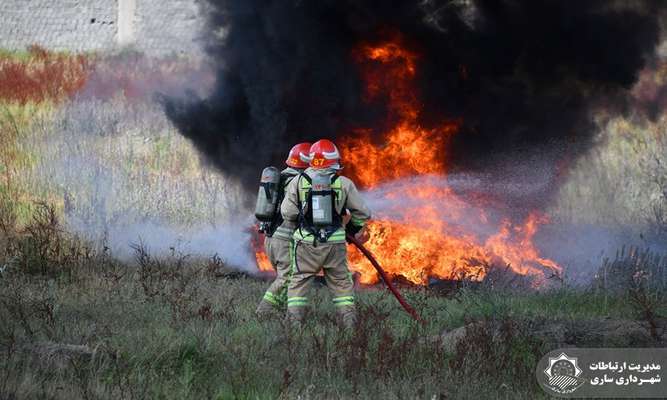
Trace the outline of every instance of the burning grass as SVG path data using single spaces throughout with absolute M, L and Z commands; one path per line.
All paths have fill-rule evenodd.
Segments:
M 524 275 L 505 273 L 507 264 L 519 268 L 527 260 L 548 267 L 550 263 L 531 246 L 541 216 L 514 223 L 500 223 L 497 231 L 485 238 L 439 234 L 445 227 L 427 223 L 409 226 L 377 219 L 373 228 L 377 245 L 387 238 L 404 237 L 389 255 L 400 258 L 384 267 L 418 266 L 406 279 L 423 284 L 428 277 L 460 277 L 458 264 L 466 278 L 446 295 L 425 286 L 404 288 L 405 294 L 429 324 L 418 328 L 381 287 L 365 288 L 359 294 L 361 322 L 352 334 L 341 333 L 332 317 L 333 309 L 324 290 L 316 291 L 314 319 L 299 332 L 292 331 L 279 319 L 257 322 L 252 313 L 267 284 L 247 275 L 231 272 L 219 258 L 193 259 L 174 252 L 157 255 L 137 246 L 135 261 L 120 262 L 103 248 L 80 242 L 57 223 L 62 214 L 101 234 L 125 215 L 140 221 L 155 216 L 179 225 L 216 224 L 223 215 L 238 212 L 236 197 L 224 180 L 201 165 L 193 148 L 168 125 L 154 105 L 121 96 L 101 100 L 92 97 L 73 101 L 5 104 L 2 125 L 5 151 L 0 172 L 0 219 L 5 229 L 0 236 L 0 397 L 97 398 L 460 398 L 539 398 L 543 395 L 526 374 L 548 345 L 536 330 L 534 320 L 553 319 L 587 327 L 592 321 L 634 318 L 631 322 L 648 333 L 648 342 L 635 343 L 621 336 L 619 346 L 664 344 L 665 263 L 654 256 L 621 257 L 600 271 L 606 282 L 588 289 L 563 286 L 535 292 Z M 408 107 L 398 114 L 406 123 L 390 131 L 389 146 L 421 149 L 420 139 L 455 131 L 457 122 L 445 122 L 438 132 L 418 127 Z M 471 329 L 465 340 L 450 350 L 442 343 L 442 330 Z M 439 193 L 452 217 L 466 205 L 449 191 Z M 56 366 L 40 355 L 46 349 L 80 352 L 66 356 Z M 430 173 L 446 170 L 446 157 L 432 160 Z M 433 240 L 429 251 L 419 253 L 414 245 Z M 376 54 L 376 62 L 397 52 L 392 48 Z M 382 146 L 373 148 L 379 159 L 387 154 Z M 568 344 L 584 343 L 576 331 Z M 53 200 L 55 210 L 34 201 Z M 609 276 L 638 277 L 634 280 L 610 280 Z M 66 98 L 66 90 L 45 91 Z M 499 345 L 493 340 L 499 330 L 504 341 Z M 422 164 L 405 171 L 422 173 Z M 418 197 L 428 191 L 414 190 L 408 194 Z M 409 65 L 410 54 L 396 58 Z M 394 164 L 407 162 L 400 157 L 389 160 Z M 489 261 L 504 267 L 487 269 Z M 478 372 L 475 362 L 489 367 Z M 403 269 L 390 271 L 397 275 L 406 274 Z M 501 247 L 510 239 L 514 247 Z M 400 261 L 406 257 L 419 263 Z
M 496 222 L 488 218 L 483 202 L 475 198 L 462 198 L 450 187 L 439 187 L 424 179 L 384 194 L 384 200 L 397 203 L 391 210 L 375 210 L 374 221 L 369 225 L 370 239 L 367 245 L 391 275 L 402 277 L 415 284 L 425 284 L 429 278 L 482 280 L 490 265 L 509 266 L 515 273 L 537 277 L 536 283 L 548 276 L 561 273 L 562 268 L 554 261 L 542 256 L 532 240 L 540 225 L 548 221 L 536 211 L 531 211 L 524 221 L 516 222 L 507 216 Z M 419 65 L 419 56 L 408 49 L 398 37 L 391 41 L 371 45 L 366 43 L 356 50 L 355 55 L 366 83 L 366 95 L 369 101 L 385 99 L 388 104 L 388 120 L 391 127 L 381 134 L 382 142 L 372 141 L 371 129 L 362 130 L 344 138 L 340 144 L 347 174 L 366 189 L 372 189 L 397 179 L 430 176 L 445 178 L 448 171 L 448 151 L 451 138 L 458 132 L 460 121 L 443 121 L 436 127 L 427 129 L 420 125 L 421 106 L 415 80 Z M 351 251 L 351 268 L 361 274 L 362 283 L 373 283 L 379 280 L 370 264 L 357 252 Z M 484 226 L 489 233 L 483 236 L 476 233 L 471 224 Z
M 544 397 L 533 380 L 534 361 L 551 348 L 531 328 L 530 318 L 565 318 L 575 323 L 602 316 L 620 317 L 630 309 L 623 297 L 615 298 L 611 307 L 603 309 L 602 298 L 568 290 L 541 294 L 465 291 L 449 300 L 418 291 L 406 293 L 412 302 L 418 305 L 429 323 L 425 329 L 414 325 L 383 291 L 365 291 L 360 294 L 360 323 L 351 334 L 342 333 L 333 320 L 333 309 L 321 291 L 314 299 L 318 310 L 304 329 L 293 331 L 280 319 L 257 321 L 251 313 L 266 284 L 252 279 L 214 279 L 206 273 L 206 262 L 182 262 L 181 257 L 156 259 L 140 252 L 137 263 L 129 266 L 115 265 L 109 259 L 81 270 L 74 281 L 66 279 L 43 281 L 12 272 L 3 273 L 0 310 L 4 323 L 0 333 L 0 350 L 6 355 L 0 362 L 0 392 L 5 396 L 47 396 L 53 398 L 123 398 L 146 397 L 179 398 L 266 398 L 307 396 L 311 398 L 431 398 L 438 395 L 448 398 L 498 398 L 531 399 Z M 456 328 L 475 320 L 476 328 L 450 351 L 440 339 L 440 330 Z M 59 348 L 60 361 L 40 356 L 46 345 Z M 496 328 L 502 332 L 502 345 L 497 346 Z M 84 354 L 70 353 L 68 349 L 85 350 Z M 486 367 L 477 369 L 477 361 Z
M 571 346 L 599 339 L 600 323 L 592 335 L 586 331 L 595 319 L 623 320 L 637 312 L 637 321 L 644 322 L 648 305 L 659 336 L 651 338 L 651 326 L 632 325 L 644 338 L 616 336 L 619 346 L 645 346 L 662 345 L 665 288 L 655 292 L 656 285 L 627 288 L 627 292 L 568 288 L 538 291 L 496 278 L 472 289 L 463 287 L 446 297 L 422 287 L 404 290 L 410 302 L 416 306 L 428 324 L 424 327 L 412 321 L 385 290 L 363 289 L 359 294 L 360 319 L 353 332 L 343 332 L 336 322 L 326 289 L 315 291 L 313 316 L 303 328 L 294 330 L 281 318 L 257 320 L 252 312 L 267 283 L 247 275 L 231 274 L 220 258 L 200 259 L 174 252 L 164 256 L 153 256 L 143 244 L 135 246 L 135 260 L 124 264 L 111 256 L 107 249 L 91 247 L 66 234 L 48 206 L 43 206 L 43 217 L 17 232 L 5 210 L 1 215 L 0 294 L 0 385 L 2 397 L 97 398 L 351 398 L 495 398 L 532 399 L 545 397 L 533 380 L 534 363 L 555 344 L 540 331 L 558 325 L 558 339 Z M 449 332 L 456 330 L 466 333 L 452 343 Z M 658 302 L 640 304 L 642 298 L 656 298 Z M 653 263 L 656 259 L 646 256 L 639 264 Z

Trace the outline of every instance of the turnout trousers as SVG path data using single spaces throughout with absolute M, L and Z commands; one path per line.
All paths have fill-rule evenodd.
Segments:
M 337 312 L 344 325 L 350 327 L 354 325 L 356 314 L 354 299 L 354 287 L 347 261 L 347 248 L 345 243 L 318 243 L 314 245 L 309 241 L 296 241 L 294 247 L 292 269 L 292 275 L 288 285 L 288 315 L 291 320 L 302 322 L 310 305 L 308 296 L 315 277 L 319 271 L 323 269 L 325 281 L 333 297 L 333 302 Z
M 277 310 L 281 311 L 284 310 L 287 302 L 287 286 L 290 279 L 291 273 L 292 251 L 293 241 L 275 237 L 266 237 L 264 244 L 266 253 L 271 263 L 276 271 L 276 277 L 265 293 L 257 309 L 257 314 L 264 314 L 273 312 Z

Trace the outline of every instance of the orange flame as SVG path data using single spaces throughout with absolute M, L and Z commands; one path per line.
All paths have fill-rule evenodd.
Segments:
M 263 272 L 274 271 L 274 269 L 267 255 L 263 250 L 260 250 L 255 252 L 255 256 L 257 264 L 258 269 Z
M 270 261 L 268 256 L 264 250 L 264 245 L 265 235 L 257 231 L 258 227 L 256 226 L 251 237 L 251 242 L 252 248 L 255 254 L 255 258 L 257 266 L 259 271 L 266 272 L 275 271 Z
M 360 129 L 340 143 L 346 168 L 361 186 L 371 187 L 381 182 L 408 176 L 430 174 L 442 174 L 446 172 L 446 156 L 444 150 L 449 139 L 458 129 L 459 121 L 449 121 L 434 129 L 424 129 L 417 122 L 419 115 L 419 101 L 415 94 L 412 83 L 415 77 L 417 56 L 401 47 L 398 43 L 391 42 L 380 46 L 363 45 L 355 56 L 364 68 L 362 72 L 367 83 L 366 98 L 372 100 L 384 94 L 388 100 L 389 115 L 398 120 L 395 126 L 384 135 L 383 145 L 375 145 L 371 139 L 371 131 Z
M 381 216 L 369 224 L 371 238 L 366 245 L 375 255 L 389 274 L 402 277 L 416 284 L 425 284 L 429 278 L 482 280 L 491 264 L 508 265 L 516 274 L 542 276 L 545 268 L 559 272 L 560 268 L 554 261 L 540 257 L 532 241 L 539 225 L 547 221 L 535 213 L 530 215 L 523 225 L 515 226 L 508 220 L 503 220 L 497 233 L 484 239 L 459 226 L 466 226 L 461 215 L 476 211 L 476 224 L 488 224 L 486 215 L 457 197 L 450 188 L 440 188 L 426 184 L 413 186 L 407 191 L 394 191 L 385 195 L 385 199 L 397 199 L 399 207 L 403 207 L 398 218 L 393 214 L 391 218 Z M 382 183 L 404 177 L 420 175 L 445 175 L 447 171 L 447 150 L 450 139 L 458 131 L 461 121 L 446 121 L 435 128 L 427 129 L 419 125 L 420 104 L 414 86 L 418 56 L 403 47 L 399 39 L 378 46 L 362 45 L 355 55 L 367 83 L 366 96 L 369 101 L 382 95 L 386 97 L 393 127 L 383 134 L 381 143 L 372 140 L 372 130 L 358 130 L 340 143 L 346 167 L 346 173 L 363 187 L 372 188 Z M 370 263 L 357 250 L 350 250 L 351 269 L 361 274 L 360 282 L 368 284 L 377 282 L 379 278 Z M 406 201 L 411 198 L 429 199 L 425 206 L 423 202 L 415 206 Z M 443 215 L 449 220 L 460 221 L 456 228 L 443 222 Z
M 401 190 L 390 191 L 383 196 L 388 200 L 394 200 L 397 205 L 390 216 L 377 216 L 369 223 L 370 239 L 366 245 L 390 275 L 400 276 L 416 284 L 426 284 L 429 278 L 483 280 L 490 265 L 508 265 L 515 273 L 543 278 L 545 269 L 560 273 L 561 267 L 553 261 L 540 256 L 532 241 L 540 224 L 547 223 L 546 219 L 537 213 L 531 213 L 522 225 L 515 225 L 508 219 L 502 220 L 499 227 L 492 226 L 483 210 L 483 204 L 468 204 L 449 187 L 437 186 L 422 182 Z M 406 177 L 430 175 L 443 176 L 447 173 L 448 144 L 461 125 L 461 120 L 445 121 L 435 128 L 424 128 L 419 124 L 420 104 L 414 83 L 417 72 L 418 55 L 406 49 L 399 38 L 379 45 L 362 45 L 354 54 L 367 84 L 365 95 L 369 102 L 382 96 L 386 98 L 389 114 L 387 122 L 391 128 L 381 134 L 378 141 L 372 129 L 357 129 L 339 143 L 347 174 L 362 187 L 372 189 L 383 183 Z M 371 284 L 379 280 L 376 271 L 360 252 L 350 249 L 350 268 L 361 275 L 360 283 Z M 468 228 L 471 223 L 488 227 L 495 233 L 483 238 Z M 256 254 L 260 270 L 271 269 L 268 259 L 261 251 Z

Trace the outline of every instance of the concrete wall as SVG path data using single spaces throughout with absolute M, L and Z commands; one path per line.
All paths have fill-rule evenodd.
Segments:
M 126 0 L 130 1 L 136 1 L 136 46 L 141 49 L 149 49 L 153 52 L 160 53 L 168 53 L 172 51 L 183 53 L 195 51 L 200 49 L 197 39 L 205 21 L 200 17 L 198 4 L 192 0 L 187 1 L 163 0 Z
M 201 52 L 201 46 L 198 40 L 205 20 L 200 12 L 198 0 L 0 0 L 0 48 L 19 50 L 35 44 L 54 50 L 85 51 L 107 51 L 129 46 L 152 55 L 181 54 L 196 54 Z

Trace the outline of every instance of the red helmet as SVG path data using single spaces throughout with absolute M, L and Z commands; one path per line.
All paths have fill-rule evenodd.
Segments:
M 304 169 L 308 167 L 309 157 L 309 150 L 311 146 L 311 143 L 305 142 L 293 146 L 289 153 L 287 160 L 285 162 L 288 166 L 299 169 Z
M 332 141 L 325 139 L 321 139 L 313 144 L 310 148 L 308 157 L 310 166 L 315 169 L 322 169 L 331 167 L 340 168 L 340 154 L 336 146 Z

